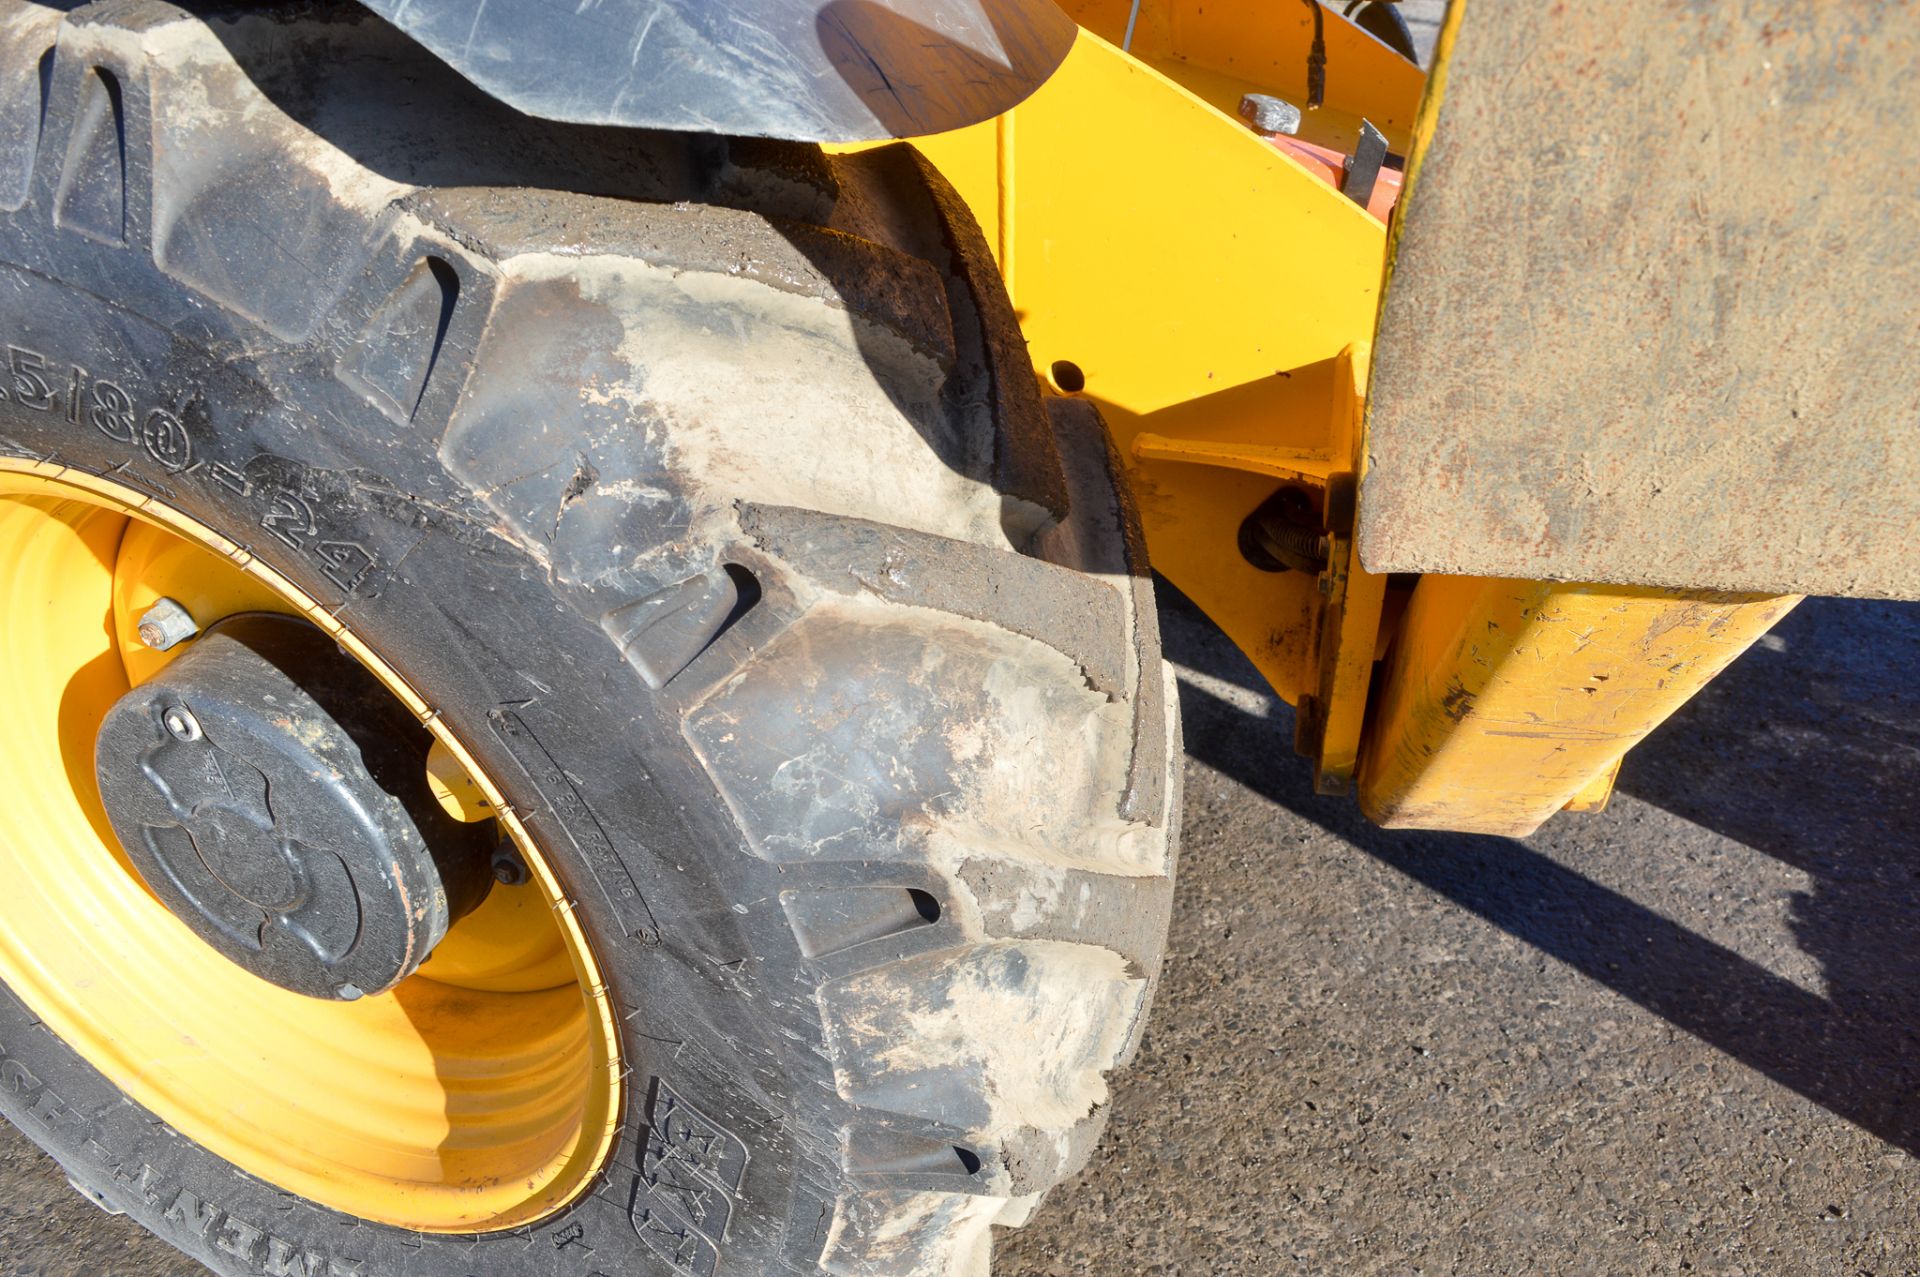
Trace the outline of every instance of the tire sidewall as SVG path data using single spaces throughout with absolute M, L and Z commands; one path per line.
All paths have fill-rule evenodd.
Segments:
M 219 1272 L 494 1273 L 758 1272 L 812 1248 L 832 1194 L 801 1186 L 828 1178 L 819 1095 L 833 1089 L 800 956 L 779 911 L 775 868 L 742 853 L 742 837 L 676 726 L 589 616 L 555 590 L 537 557 L 500 536 L 440 463 L 433 429 L 396 423 L 329 373 L 341 336 L 290 347 L 180 291 L 123 248 L 88 251 L 78 286 L 58 278 L 77 241 L 49 244 L 19 236 L 0 249 L 5 289 L 0 295 L 0 453 L 113 479 L 231 539 L 299 586 L 390 663 L 477 758 L 525 821 L 581 919 L 622 1024 L 623 1122 L 611 1157 L 583 1198 L 539 1225 L 423 1250 L 412 1232 L 348 1219 L 231 1167 L 139 1107 L 49 1032 L 15 996 L 0 998 L 0 1108 L 106 1200 Z M 419 252 L 414 243 L 375 256 L 365 287 L 373 296 Z M 483 296 L 491 284 L 484 268 L 447 243 L 434 247 L 460 267 L 463 295 Z M 471 358 L 478 333 L 454 331 L 442 359 Z M 109 304 L 90 283 L 117 270 L 122 284 Z

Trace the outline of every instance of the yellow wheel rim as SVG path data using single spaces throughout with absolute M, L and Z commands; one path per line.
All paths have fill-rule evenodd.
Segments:
M 608 1156 L 619 1121 L 620 1075 L 611 1002 L 569 901 L 519 819 L 428 703 L 360 639 L 280 575 L 228 540 L 123 486 L 48 464 L 0 459 L 0 696 L 9 711 L 0 764 L 9 799 L 0 813 L 0 978 L 69 1046 L 171 1127 L 261 1180 L 359 1218 L 435 1233 L 509 1229 L 551 1214 L 584 1191 Z M 154 899 L 123 858 L 100 803 L 92 766 L 95 731 L 109 706 L 173 657 L 141 646 L 133 630 L 140 613 L 162 594 L 183 602 L 203 627 L 232 612 L 269 609 L 307 617 L 359 659 L 435 734 L 435 786 L 456 789 L 468 818 L 499 818 L 533 871 L 527 886 L 495 889 L 480 910 L 458 923 L 427 964 L 388 993 L 350 1003 L 328 1003 L 285 991 L 225 960 Z

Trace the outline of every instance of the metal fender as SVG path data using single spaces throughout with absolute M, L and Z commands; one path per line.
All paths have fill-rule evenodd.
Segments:
M 489 94 L 524 113 L 557 120 L 820 141 L 856 141 L 927 135 L 976 123 L 1009 110 L 1049 77 L 1074 41 L 1077 25 L 1049 0 L 365 0 L 369 8 L 391 21 Z

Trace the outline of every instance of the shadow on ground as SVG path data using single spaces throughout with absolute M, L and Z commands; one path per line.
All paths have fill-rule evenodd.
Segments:
M 1920 683 L 1920 605 L 1811 599 L 1627 758 L 1620 790 L 1801 870 L 1812 884 L 1793 901 L 1792 934 L 1825 979 L 1822 997 L 1515 839 L 1377 830 L 1347 804 L 1313 796 L 1303 767 L 1272 754 L 1291 728 L 1256 719 L 1222 725 L 1223 702 L 1187 681 L 1182 688 L 1189 754 L 1886 1142 L 1920 1156 Z M 1245 687 L 1251 673 L 1214 643 L 1191 643 L 1197 627 L 1177 624 L 1169 627 L 1168 659 Z M 1163 584 L 1173 613 L 1193 607 Z

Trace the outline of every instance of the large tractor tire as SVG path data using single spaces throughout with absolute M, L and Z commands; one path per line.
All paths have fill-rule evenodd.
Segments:
M 1015 1224 L 1090 1152 L 1115 1068 L 1137 1043 L 1166 938 L 1178 807 L 1177 730 L 1135 525 L 1091 405 L 1041 395 L 980 234 L 948 187 L 906 146 L 829 159 L 812 148 L 547 125 L 498 107 L 357 6 L 299 3 L 196 14 L 149 0 L 54 6 L 4 0 L 0 32 L 0 660 L 8 727 L 0 739 L 0 1107 L 87 1192 L 222 1274 L 483 1277 L 985 1273 L 993 1224 Z

